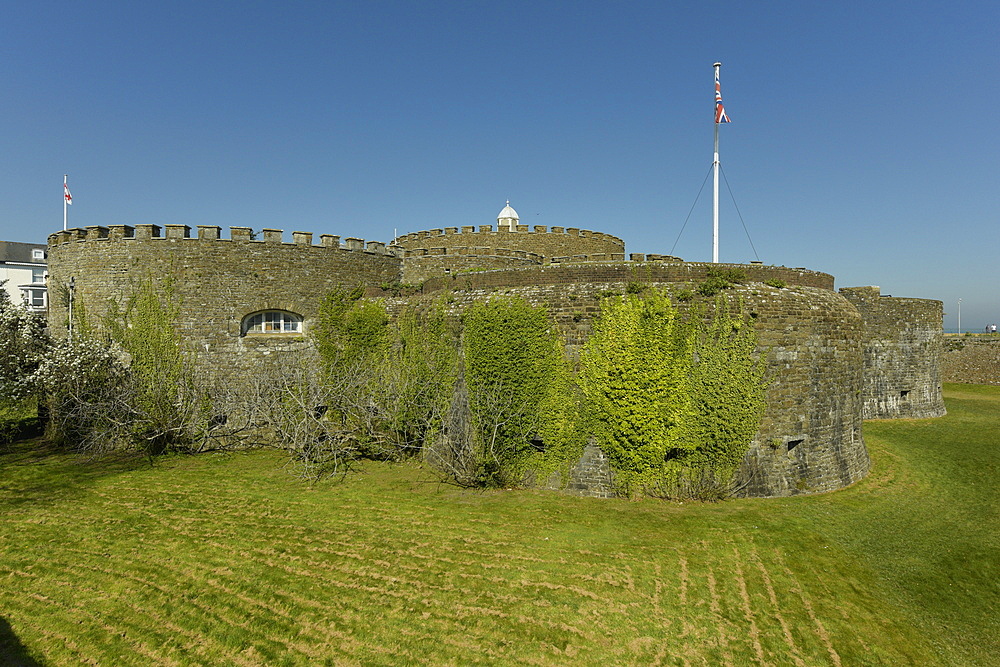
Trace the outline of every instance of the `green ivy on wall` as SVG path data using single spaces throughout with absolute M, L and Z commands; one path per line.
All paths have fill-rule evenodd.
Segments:
M 528 471 L 542 476 L 567 468 L 579 458 L 582 448 L 581 438 L 577 436 L 577 402 L 562 343 L 546 310 L 531 306 L 522 298 L 498 297 L 486 301 L 476 302 L 466 311 L 463 322 L 464 374 L 474 438 L 473 449 L 481 485 L 504 486 L 519 484 Z
M 392 434 L 397 447 L 413 452 L 432 442 L 441 430 L 452 399 L 457 376 L 458 357 L 457 336 L 451 321 L 447 318 L 443 299 L 437 299 L 428 310 L 419 310 L 411 305 L 397 317 L 391 330 L 391 341 L 381 359 L 378 386 L 382 404 L 388 406 L 385 412 L 385 428 Z
M 725 299 L 717 299 L 711 318 L 696 307 L 684 318 L 664 290 L 652 288 L 642 293 L 604 299 L 593 335 L 582 350 L 580 380 L 589 410 L 589 426 L 615 472 L 616 482 L 624 494 L 684 495 L 707 496 L 723 495 L 733 473 L 749 446 L 764 409 L 763 361 L 755 355 L 756 335 L 739 307 L 734 315 Z
M 347 289 L 341 287 L 330 292 L 321 302 L 315 323 L 312 328 L 312 335 L 326 372 L 341 372 L 344 368 L 367 364 L 384 354 L 389 344 L 389 317 L 382 301 L 362 300 L 363 290 L 359 287 Z

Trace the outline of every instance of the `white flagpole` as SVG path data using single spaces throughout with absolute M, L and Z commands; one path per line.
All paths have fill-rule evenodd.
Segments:
M 64 222 L 63 231 L 67 230 L 67 217 L 68 201 L 66 197 L 66 193 L 68 189 L 68 175 L 64 175 L 64 191 L 63 195 L 64 211 Z
M 713 181 L 714 185 L 713 200 L 713 263 L 719 263 L 719 169 L 720 165 L 719 156 L 719 123 L 716 117 L 714 125 L 714 148 L 713 171 Z M 718 80 L 721 63 L 717 62 L 713 65 L 716 80 Z

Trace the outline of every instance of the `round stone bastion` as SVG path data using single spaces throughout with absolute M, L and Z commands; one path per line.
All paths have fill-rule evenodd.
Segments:
M 737 496 L 784 496 L 840 489 L 866 476 L 870 464 L 862 433 L 861 399 L 863 359 L 863 322 L 856 308 L 833 288 L 833 276 L 813 271 L 748 264 L 710 264 L 659 261 L 551 265 L 459 275 L 428 280 L 423 289 L 428 301 L 443 290 L 449 292 L 449 308 L 458 313 L 476 301 L 496 295 L 520 296 L 535 306 L 543 306 L 551 313 L 565 339 L 568 353 L 574 358 L 591 333 L 603 296 L 624 293 L 636 281 L 674 291 L 691 288 L 714 270 L 736 269 L 747 276 L 746 281 L 722 292 L 729 301 L 741 300 L 758 334 L 758 353 L 766 357 L 767 406 L 763 419 L 736 477 Z M 582 495 L 606 495 L 606 483 L 584 483 L 571 477 L 570 486 Z M 766 281 L 786 285 L 782 287 L 767 286 Z

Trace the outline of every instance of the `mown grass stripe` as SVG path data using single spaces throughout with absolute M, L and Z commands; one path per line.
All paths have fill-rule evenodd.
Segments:
M 152 467 L 86 462 L 54 453 L 26 457 L 20 448 L 0 455 L 0 588 L 0 614 L 20 641 L 48 665 L 77 664 L 94 655 L 102 665 L 161 664 L 169 659 L 185 664 L 670 664 L 855 664 L 986 665 L 1000 652 L 999 586 L 997 499 L 986 470 L 997 469 L 1000 456 L 991 434 L 1000 429 L 1000 391 L 971 388 L 943 420 L 865 424 L 874 467 L 869 478 L 844 491 L 820 496 L 707 504 L 599 501 L 534 492 L 477 493 L 425 484 L 427 473 L 415 465 L 364 465 L 340 484 L 302 485 L 286 476 L 273 452 L 165 458 Z M 126 637 L 110 635 L 75 606 L 80 605 Z M 132 650 L 130 640 L 146 642 L 147 655 Z M 61 606 L 33 599 L 32 592 L 58 602 Z
M 733 562 L 734 572 L 739 591 L 743 614 L 748 627 L 749 635 L 757 662 L 762 665 L 768 664 L 765 658 L 760 638 L 761 633 L 756 622 L 751 600 L 748 590 L 748 586 L 741 563 L 742 555 L 737 547 L 733 547 L 733 554 L 735 558 Z

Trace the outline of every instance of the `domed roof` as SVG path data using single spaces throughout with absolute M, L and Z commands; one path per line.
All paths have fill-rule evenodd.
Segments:
M 507 200 L 506 206 L 502 209 L 498 215 L 498 220 L 507 218 L 520 219 L 517 213 L 509 204 L 509 200 Z

